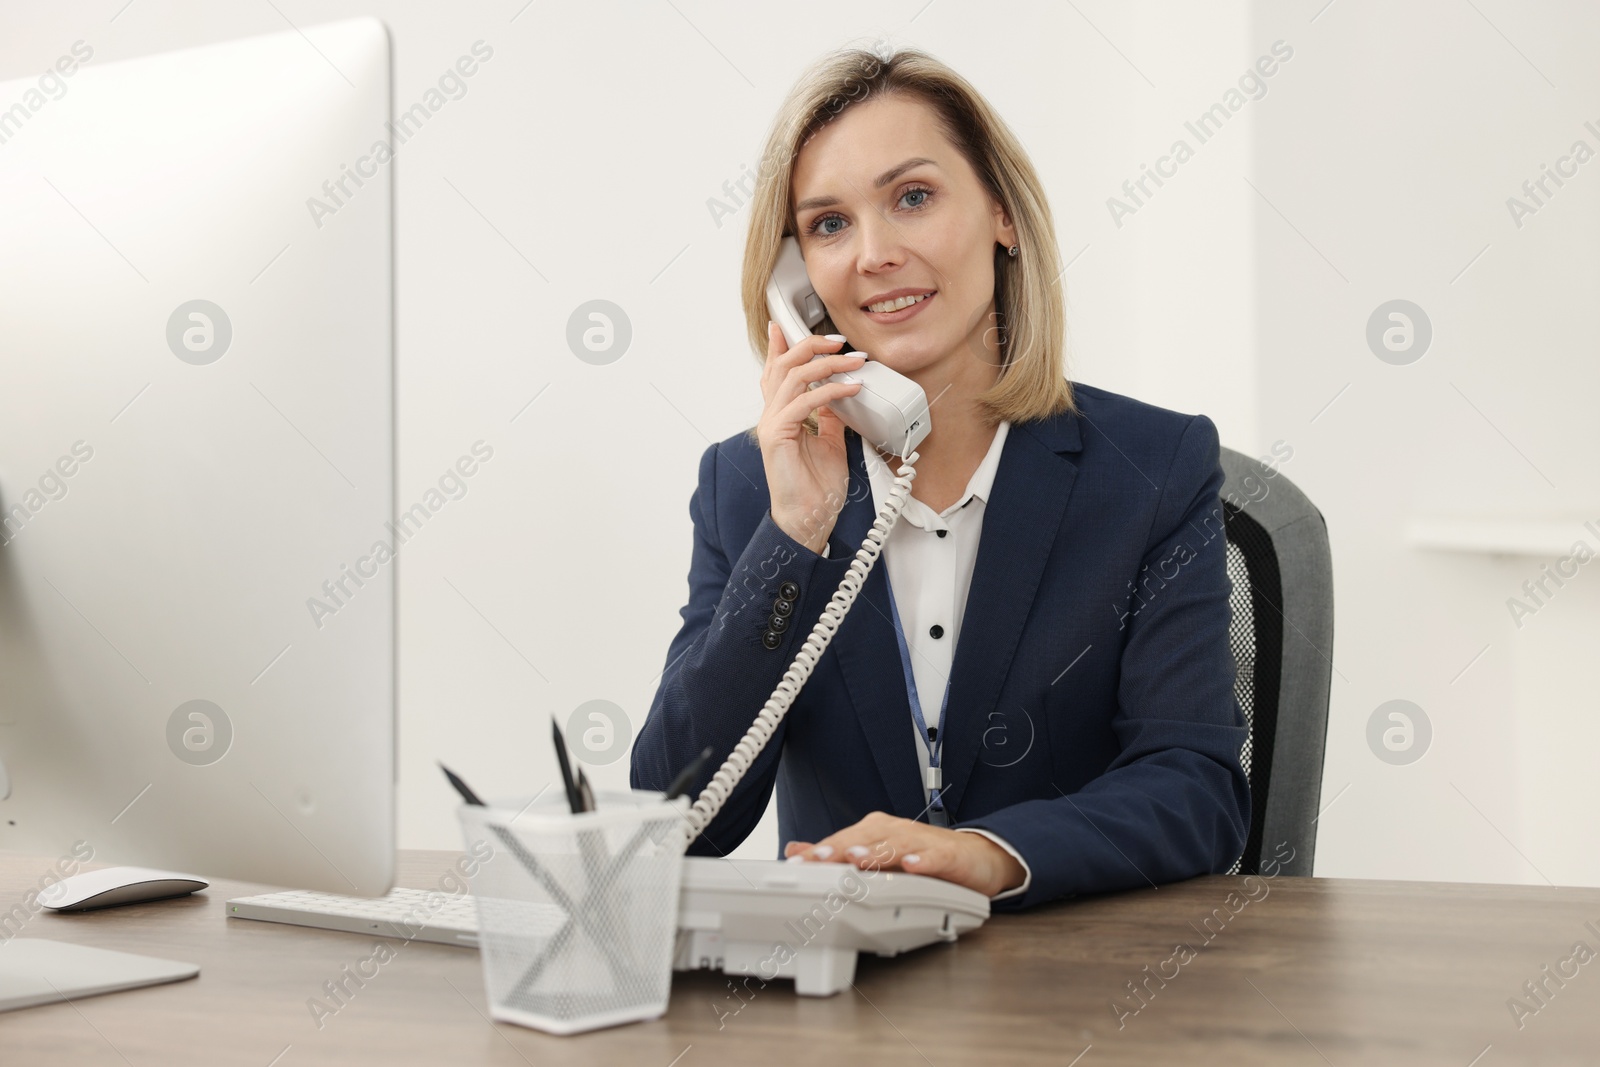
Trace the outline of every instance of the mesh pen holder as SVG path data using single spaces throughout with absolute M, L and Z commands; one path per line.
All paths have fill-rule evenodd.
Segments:
M 570 1034 L 663 1015 L 669 998 L 685 840 L 681 828 L 688 799 L 665 803 L 659 791 L 601 792 L 594 812 L 571 814 L 563 795 L 490 807 L 462 806 L 459 813 L 468 850 L 481 841 L 493 848 L 493 862 L 481 863 L 470 882 L 479 917 L 479 945 L 491 1017 L 556 1034 Z

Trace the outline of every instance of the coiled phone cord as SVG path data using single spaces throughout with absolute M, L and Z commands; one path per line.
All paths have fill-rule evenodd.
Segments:
M 768 742 L 812 672 L 880 556 L 884 543 L 909 498 L 918 452 L 912 451 L 899 467 L 894 485 L 828 605 L 756 719 L 685 815 L 684 842 L 686 848 L 713 819 Z

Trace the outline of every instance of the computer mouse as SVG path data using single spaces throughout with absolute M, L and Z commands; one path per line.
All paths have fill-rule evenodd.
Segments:
M 89 871 L 66 878 L 39 893 L 37 902 L 43 907 L 57 911 L 78 911 L 136 903 L 185 895 L 207 887 L 209 881 L 193 875 L 147 868 L 122 866 Z

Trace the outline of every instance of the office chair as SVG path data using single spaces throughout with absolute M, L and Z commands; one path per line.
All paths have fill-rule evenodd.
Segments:
M 1295 850 L 1291 860 L 1281 863 L 1278 874 L 1312 875 L 1332 669 L 1333 608 L 1330 546 L 1322 514 L 1283 473 L 1234 450 L 1220 449 L 1225 479 L 1222 495 L 1228 574 L 1232 582 L 1230 643 L 1236 664 L 1235 695 L 1251 727 L 1240 756 L 1252 794 L 1251 826 L 1245 847 L 1229 874 L 1256 874 L 1283 841 Z

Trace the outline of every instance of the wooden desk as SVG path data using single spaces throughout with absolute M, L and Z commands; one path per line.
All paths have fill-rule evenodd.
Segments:
M 196 980 L 0 1015 L 0 1062 L 9 1067 L 108 1067 L 500 1064 L 509 1066 L 583 1064 L 695 1067 L 706 1064 L 936 1065 L 1229 1063 L 1286 1065 L 1439 1064 L 1451 1067 L 1600 1063 L 1600 956 L 1580 967 L 1540 1008 L 1521 988 L 1556 968 L 1580 940 L 1600 953 L 1600 889 L 1321 879 L 1245 879 L 1216 876 L 993 918 L 973 936 L 894 959 L 861 958 L 855 992 L 826 999 L 797 998 L 783 980 L 737 1001 L 720 973 L 678 974 L 666 1018 L 564 1039 L 488 1021 L 477 952 L 432 944 L 391 942 L 397 954 L 319 1029 L 307 1002 L 331 979 L 373 953 L 375 939 L 223 917 L 223 901 L 261 888 L 221 881 L 201 896 L 73 916 L 40 913 L 22 933 L 190 961 L 203 968 Z M 46 860 L 0 856 L 0 913 L 9 909 L 49 866 Z M 402 885 L 431 889 L 447 870 L 454 854 L 410 851 L 402 856 Z M 1113 998 L 1138 1006 L 1124 986 L 1148 980 L 1148 1003 L 1118 1023 Z M 1517 1025 L 1506 1003 L 1513 996 L 1539 1009 Z M 1196 950 L 1192 959 L 1173 955 L 1179 941 Z

